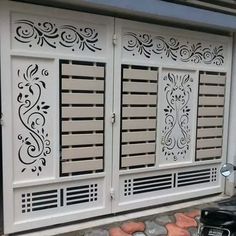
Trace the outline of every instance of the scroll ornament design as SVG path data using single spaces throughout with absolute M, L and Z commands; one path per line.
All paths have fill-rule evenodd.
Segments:
M 94 29 L 87 27 L 80 27 L 78 28 L 71 25 L 66 25 L 58 26 L 54 23 L 48 22 L 49 21 L 41 22 L 37 23 L 29 20 L 18 20 L 14 23 L 17 25 L 15 34 L 15 38 L 18 42 L 26 44 L 31 47 L 35 44 L 41 47 L 45 45 L 55 49 L 60 46 L 67 48 L 71 48 L 72 51 L 78 50 L 81 51 L 88 50 L 94 52 L 102 49 L 96 45 L 98 41 L 98 32 Z
M 46 89 L 46 84 L 43 80 L 44 77 L 48 77 L 49 73 L 46 69 L 39 69 L 39 66 L 36 64 L 30 64 L 25 71 L 18 69 L 17 73 L 18 77 L 21 81 L 18 83 L 18 87 L 19 91 L 17 98 L 17 102 L 19 103 L 18 112 L 19 119 L 21 124 L 24 128 L 24 134 L 19 134 L 18 139 L 20 142 L 20 146 L 18 150 L 18 158 L 22 165 L 23 166 L 21 170 L 22 173 L 28 170 L 35 173 L 38 176 L 47 163 L 47 158 L 51 151 L 49 136 L 45 129 L 46 119 L 50 106 L 43 101 L 41 96 L 44 89 Z
M 124 34 L 128 39 L 123 47 L 127 51 L 131 52 L 134 57 L 136 54 L 143 55 L 147 58 L 151 58 L 152 54 L 156 54 L 161 55 L 160 58 L 162 59 L 164 54 L 167 58 L 171 58 L 174 62 L 175 61 L 179 60 L 183 62 L 188 62 L 210 64 L 214 64 L 218 66 L 222 65 L 224 62 L 223 50 L 223 46 L 221 45 L 213 47 L 210 44 L 209 47 L 203 47 L 201 42 L 191 44 L 187 41 L 185 44 L 181 43 L 176 38 L 172 37 L 168 39 L 164 37 L 160 36 L 153 36 L 149 34 L 139 34 L 131 32 L 128 32 Z
M 167 160 L 171 159 L 175 161 L 185 158 L 186 154 L 189 149 L 189 145 L 191 140 L 190 133 L 189 122 L 191 109 L 189 105 L 189 102 L 192 91 L 191 84 L 193 80 L 189 74 L 177 75 L 172 73 L 168 73 L 163 79 L 167 82 L 164 88 L 166 104 L 167 104 L 164 109 L 165 120 L 164 121 L 164 128 L 162 131 L 162 151 L 166 159 Z

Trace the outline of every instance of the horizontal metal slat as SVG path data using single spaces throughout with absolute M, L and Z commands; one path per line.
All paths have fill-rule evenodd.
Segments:
M 200 75 L 200 83 L 216 84 L 225 84 L 226 78 L 225 76 L 215 75 L 204 74 Z
M 157 102 L 157 96 L 155 95 L 123 95 L 123 104 L 126 105 L 155 105 Z
M 122 116 L 125 117 L 152 117 L 156 116 L 156 107 L 123 107 L 122 110 Z
M 209 137 L 222 136 L 223 132 L 223 129 L 221 128 L 204 128 L 202 129 L 197 129 L 197 136 L 198 138 Z
M 197 140 L 197 148 L 202 148 L 217 147 L 222 146 L 222 138 L 215 138 L 211 139 L 201 139 Z
M 146 143 L 144 144 L 134 144 L 122 145 L 122 155 L 137 154 L 146 153 L 150 153 L 155 152 L 155 143 Z
M 72 93 L 62 93 L 62 104 L 103 104 L 104 102 L 104 98 L 103 94 L 90 94 Z
M 130 79 L 143 80 L 147 80 L 156 81 L 157 79 L 158 72 L 156 71 L 150 70 L 134 69 L 124 69 L 123 72 L 123 78 L 126 79 Z
M 207 106 L 212 105 L 216 106 L 220 106 L 224 105 L 224 97 L 199 97 L 199 103 L 200 107 L 202 105 Z
M 127 167 L 141 165 L 154 164 L 155 162 L 155 155 L 153 154 L 149 154 L 151 155 L 140 155 L 136 156 L 122 157 L 122 167 Z
M 104 108 L 102 107 L 62 107 L 62 118 L 95 118 L 99 118 L 104 116 Z
M 103 134 L 71 134 L 69 135 L 62 135 L 62 143 L 63 147 L 65 145 L 71 146 L 69 145 L 77 145 L 94 144 L 103 144 Z
M 62 132 L 80 131 L 102 131 L 103 129 L 103 120 L 90 120 L 88 121 L 81 120 L 77 121 L 63 121 L 62 124 Z
M 103 160 L 99 159 L 97 160 L 92 160 L 82 161 L 64 162 L 62 164 L 62 173 L 70 173 L 84 171 L 90 171 L 99 170 L 103 169 Z
M 100 80 L 94 80 L 70 79 L 62 79 L 62 90 L 86 90 L 99 91 L 103 91 L 104 89 L 104 81 Z
M 99 157 L 103 156 L 103 147 L 99 146 L 93 146 L 95 147 L 90 147 L 72 148 L 62 148 L 62 160 L 71 159 L 88 158 L 95 157 Z
M 157 91 L 157 84 L 151 83 L 135 82 L 123 82 L 123 92 L 139 92 L 152 93 L 156 93 Z
M 144 129 L 152 129 L 156 128 L 156 119 L 137 119 L 133 120 L 123 120 L 122 123 L 122 128 L 123 130 L 127 130 Z
M 224 95 L 225 91 L 225 88 L 221 86 L 211 86 L 203 85 L 205 86 L 200 86 L 199 94 L 208 95 Z
M 222 107 L 199 107 L 198 110 L 198 116 L 223 116 L 224 112 L 224 108 Z
M 141 131 L 139 132 L 126 132 L 122 133 L 122 142 L 127 142 L 144 141 L 148 141 L 153 140 L 154 142 L 155 138 L 155 133 L 156 135 L 155 131 Z
M 204 127 L 219 126 L 223 126 L 223 118 L 198 118 L 198 127 Z
M 212 149 L 207 149 L 197 150 L 197 156 L 196 154 L 197 159 L 212 158 L 217 157 L 221 157 L 222 153 L 222 149 L 220 148 L 216 148 Z
M 65 64 L 62 64 L 62 75 L 71 76 L 77 76 L 92 77 L 103 78 L 104 76 L 104 67 L 91 66 L 85 65 L 66 64 Z

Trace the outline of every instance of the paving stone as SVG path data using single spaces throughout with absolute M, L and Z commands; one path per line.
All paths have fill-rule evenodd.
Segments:
M 188 212 L 183 213 L 185 214 L 185 215 L 192 218 L 196 218 L 196 217 L 200 216 L 200 210 L 196 209 Z
M 126 222 L 121 225 L 121 229 L 125 232 L 129 234 L 132 234 L 136 232 L 143 232 L 145 229 L 145 224 L 142 222 Z
M 190 232 L 191 236 L 198 236 L 198 232 L 197 228 L 190 228 L 188 231 Z
M 195 219 L 189 217 L 182 213 L 176 213 L 175 215 L 176 221 L 176 225 L 180 227 L 180 228 L 184 228 L 197 227 L 197 221 L 196 223 Z
M 145 236 L 147 235 L 142 232 L 137 232 L 132 235 L 134 236 Z
M 173 217 L 172 217 L 168 215 L 164 215 L 160 216 L 157 216 L 155 219 L 156 222 L 162 225 L 165 225 L 169 223 L 173 223 L 174 222 L 173 219 L 174 221 Z
M 85 233 L 84 236 L 109 236 L 109 235 L 108 231 L 104 230 L 101 230 L 97 229 L 99 230 L 95 230 L 88 232 Z
M 168 231 L 168 236 L 191 236 L 189 232 L 187 230 L 179 228 L 178 226 L 172 223 L 173 224 L 167 224 L 166 227 Z
M 109 235 L 112 236 L 133 236 L 130 234 L 128 234 L 122 230 L 121 229 L 120 227 L 114 227 L 116 228 L 111 228 L 109 231 Z
M 145 222 L 146 226 L 145 232 L 147 236 L 157 236 L 166 235 L 167 233 L 167 229 L 163 226 L 152 221 L 147 221 Z

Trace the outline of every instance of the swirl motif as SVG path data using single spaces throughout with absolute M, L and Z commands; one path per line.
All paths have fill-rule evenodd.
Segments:
M 16 28 L 16 34 L 15 39 L 22 43 L 28 43 L 30 48 L 32 46 L 31 42 L 34 41 L 40 46 L 43 47 L 45 42 L 49 47 L 56 48 L 56 41 L 53 40 L 57 38 L 58 38 L 58 30 L 55 24 L 53 24 L 49 22 L 38 23 L 37 26 L 34 22 L 27 20 L 19 20 L 15 23 L 20 25 Z
M 45 116 L 46 116 L 50 107 L 43 101 L 41 99 L 42 90 L 46 89 L 46 85 L 44 81 L 39 76 L 46 77 L 50 74 L 46 69 L 39 70 L 39 67 L 36 63 L 35 65 L 31 64 L 27 68 L 23 73 L 20 69 L 17 72 L 18 77 L 22 80 L 18 83 L 19 93 L 17 97 L 17 101 L 19 104 L 18 112 L 19 118 L 28 135 L 19 134 L 18 139 L 21 143 L 20 147 L 18 151 L 18 159 L 23 165 L 21 172 L 23 173 L 29 168 L 31 172 L 35 172 L 38 177 L 42 170 L 43 166 L 46 166 L 46 158 L 51 152 L 49 136 L 45 129 L 46 120 Z
M 48 21 L 42 22 L 37 23 L 29 20 L 18 20 L 14 23 L 18 25 L 16 28 L 16 34 L 14 38 L 21 43 L 28 44 L 31 48 L 34 43 L 42 48 L 45 44 L 55 49 L 59 46 L 67 48 L 72 48 L 72 51 L 75 51 L 75 46 L 79 50 L 84 51 L 86 48 L 92 52 L 102 49 L 96 45 L 98 41 L 98 32 L 94 29 L 86 27 L 87 28 L 77 28 L 70 25 L 66 25 L 58 26 L 54 23 L 46 22 Z
M 175 162 L 180 158 L 184 159 L 186 154 L 189 149 L 190 137 L 189 118 L 191 110 L 188 103 L 189 103 L 190 97 L 192 90 L 189 84 L 193 81 L 189 74 L 181 75 L 176 75 L 171 73 L 167 73 L 169 74 L 163 78 L 166 82 L 166 86 L 164 88 L 167 105 L 164 109 L 165 117 L 165 126 L 162 132 L 162 151 L 167 161 L 171 157 Z
M 202 51 L 201 52 L 202 47 L 201 43 L 197 43 L 190 46 L 190 47 L 186 45 L 182 45 L 180 48 L 180 57 L 181 61 L 186 62 L 191 61 L 195 63 L 199 63 L 201 62 L 203 58 Z
M 77 45 L 79 46 L 77 47 L 83 51 L 86 48 L 93 52 L 94 52 L 97 50 L 101 50 L 101 48 L 97 47 L 96 44 L 98 41 L 98 33 L 94 30 L 96 29 L 86 28 L 83 29 L 81 28 L 78 30 L 76 27 L 68 25 L 65 25 L 61 27 L 62 30 L 61 35 L 61 39 L 60 44 L 65 47 L 72 47 L 72 51 L 76 50 L 75 49 L 74 46 Z
M 167 58 L 170 58 L 175 61 L 188 62 L 210 64 L 214 64 L 220 67 L 224 62 L 223 49 L 223 45 L 215 46 L 212 50 L 211 46 L 203 48 L 202 43 L 200 42 L 191 45 L 187 42 L 181 44 L 180 41 L 173 37 L 171 37 L 168 39 L 162 36 L 155 36 L 153 37 L 149 34 L 139 34 L 131 32 L 128 32 L 123 35 L 129 38 L 125 41 L 125 45 L 122 47 L 127 51 L 132 52 L 132 55 L 135 56 L 137 52 L 139 55 L 143 55 L 147 58 L 150 58 L 152 55 L 152 53 L 160 55 L 164 53 Z M 162 55 L 160 58 L 162 59 Z
M 153 51 L 154 53 L 159 54 L 166 53 L 164 54 L 168 57 L 171 57 L 175 62 L 177 59 L 177 53 L 179 49 L 179 45 L 180 43 L 174 38 L 170 38 L 169 42 L 165 41 L 164 37 L 159 36 L 155 38 L 157 40 L 156 47 Z
M 124 35 L 127 36 L 131 36 L 131 37 L 128 41 L 128 42 L 127 46 L 124 46 L 124 49 L 128 50 L 126 51 L 131 51 L 133 52 L 133 56 L 135 56 L 135 53 L 134 53 L 137 49 L 137 51 L 141 56 L 142 54 L 148 58 L 150 58 L 151 54 L 151 47 L 153 47 L 153 40 L 150 35 L 146 34 L 141 35 L 141 34 L 139 35 L 135 33 L 129 32 L 128 32 Z

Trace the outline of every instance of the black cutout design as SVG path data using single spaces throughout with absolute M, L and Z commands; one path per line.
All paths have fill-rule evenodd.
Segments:
M 181 44 L 177 39 L 172 37 L 168 39 L 161 36 L 157 36 L 153 37 L 149 34 L 139 34 L 131 32 L 128 32 L 123 35 L 126 37 L 128 37 L 127 44 L 122 47 L 127 51 L 131 52 L 134 57 L 136 54 L 143 55 L 148 58 L 152 57 L 152 53 L 157 54 L 164 55 L 168 58 L 170 58 L 175 61 L 179 60 L 183 62 L 188 62 L 210 64 L 214 64 L 218 66 L 222 65 L 224 62 L 223 49 L 223 45 L 213 47 L 210 44 L 209 47 L 203 47 L 201 42 L 190 45 L 188 41 L 186 44 Z M 163 59 L 162 55 L 160 59 Z
M 21 43 L 28 44 L 30 48 L 35 43 L 41 47 L 43 47 L 45 44 L 55 49 L 60 45 L 67 48 L 71 48 L 73 52 L 77 49 L 83 51 L 86 49 L 90 50 L 92 52 L 102 49 L 95 45 L 98 41 L 98 32 L 94 29 L 88 27 L 82 28 L 77 28 L 73 26 L 69 25 L 56 26 L 56 24 L 47 21 L 43 22 L 38 22 L 38 23 L 28 20 L 18 20 L 14 23 L 18 25 L 16 29 L 16 34 L 15 39 Z
M 162 129 L 162 151 L 167 161 L 170 158 L 176 161 L 181 158 L 183 159 L 189 149 L 190 137 L 189 118 L 191 109 L 189 106 L 190 95 L 192 91 L 190 84 L 193 80 L 189 74 L 179 75 L 168 73 L 168 75 L 163 78 L 166 82 L 164 89 L 165 97 L 167 104 L 164 109 L 165 119 L 165 126 L 163 131 Z M 175 136 L 177 129 L 178 131 L 179 136 Z
M 51 107 L 45 103 L 41 98 L 42 90 L 46 88 L 46 84 L 43 80 L 44 77 L 48 77 L 49 73 L 46 69 L 39 69 L 39 66 L 36 64 L 30 64 L 26 70 L 22 72 L 19 68 L 17 74 L 19 79 L 22 81 L 18 83 L 19 93 L 17 97 L 17 102 L 19 103 L 18 114 L 21 123 L 26 131 L 27 131 L 28 135 L 18 134 L 18 140 L 22 143 L 18 151 L 18 159 L 23 165 L 21 172 L 23 173 L 29 168 L 31 172 L 35 172 L 38 177 L 43 167 L 46 166 L 46 158 L 51 152 L 50 141 L 47 133 L 45 129 L 46 117 L 48 110 Z

